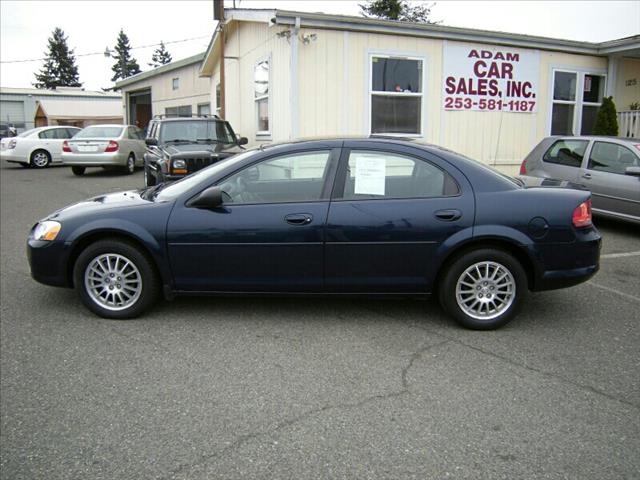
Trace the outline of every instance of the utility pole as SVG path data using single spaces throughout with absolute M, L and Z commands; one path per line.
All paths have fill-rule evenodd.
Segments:
M 221 118 L 225 119 L 226 115 L 225 110 L 225 37 L 224 10 L 224 0 L 214 0 L 214 19 L 219 21 L 218 26 L 220 38 L 220 63 L 219 67 L 220 83 L 220 106 L 219 104 Z

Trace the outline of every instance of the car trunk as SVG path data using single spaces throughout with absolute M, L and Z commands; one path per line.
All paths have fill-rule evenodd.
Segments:
M 84 154 L 91 153 L 104 153 L 111 139 L 97 138 L 90 138 L 84 139 L 72 139 L 68 140 L 68 144 L 71 149 L 72 153 L 80 153 Z

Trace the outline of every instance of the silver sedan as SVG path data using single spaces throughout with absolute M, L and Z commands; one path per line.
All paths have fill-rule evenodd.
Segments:
M 143 166 L 143 159 L 146 148 L 142 131 L 135 126 L 107 124 L 109 125 L 93 125 L 85 128 L 72 138 L 63 142 L 62 149 L 62 163 L 71 167 L 74 175 L 83 175 L 87 167 L 121 168 L 126 174 L 132 174 L 137 166 Z

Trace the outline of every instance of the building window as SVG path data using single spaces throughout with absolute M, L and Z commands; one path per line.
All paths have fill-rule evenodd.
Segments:
M 221 107 L 221 87 L 219 82 L 216 86 L 215 91 L 215 95 L 216 115 L 220 117 Z
M 179 78 L 173 78 L 172 81 L 172 89 L 174 90 L 178 90 L 179 88 Z
M 257 134 L 270 134 L 269 113 L 269 96 L 270 70 L 269 59 L 265 59 L 256 63 L 254 70 L 254 96 L 257 126 Z
M 165 115 L 168 117 L 192 117 L 192 105 L 184 105 L 186 106 L 169 107 L 165 108 Z
M 572 135 L 578 132 L 583 135 L 588 135 L 592 133 L 597 111 L 601 104 L 604 92 L 606 77 L 602 75 L 573 71 L 554 71 L 553 82 L 552 112 L 550 135 Z
M 197 111 L 198 115 L 205 115 L 209 116 L 211 113 L 211 108 L 209 103 L 205 103 L 207 104 L 199 104 L 197 107 Z
M 371 134 L 399 134 L 420 135 L 422 130 L 423 74 L 423 60 L 415 58 L 403 57 L 395 57 L 376 55 L 371 57 L 370 113 Z

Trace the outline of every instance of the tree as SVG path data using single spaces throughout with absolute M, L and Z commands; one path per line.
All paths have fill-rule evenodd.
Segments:
M 140 68 L 135 58 L 130 55 L 131 48 L 128 37 L 121 29 L 118 35 L 117 42 L 115 48 L 115 54 L 113 57 L 116 63 L 111 67 L 114 74 L 111 81 L 115 82 L 119 79 L 124 79 L 141 72 Z
M 367 4 L 359 4 L 362 15 L 368 17 L 374 17 L 383 19 L 422 23 L 435 24 L 440 22 L 430 21 L 429 17 L 432 9 L 435 3 L 412 6 L 407 0 L 367 0 Z
M 78 68 L 75 63 L 74 51 L 69 49 L 67 42 L 67 38 L 64 33 L 60 28 L 56 27 L 53 31 L 52 35 L 48 40 L 48 52 L 43 66 L 39 73 L 35 73 L 36 82 L 33 84 L 36 88 L 53 89 L 59 86 L 80 87 Z
M 612 97 L 603 98 L 602 104 L 597 113 L 596 120 L 594 125 L 593 134 L 598 135 L 617 136 L 619 131 L 617 119 L 616 108 Z
M 163 42 L 161 41 L 160 45 L 153 53 L 152 58 L 152 62 L 147 65 L 154 67 L 154 68 L 171 62 L 173 58 L 166 48 Z

